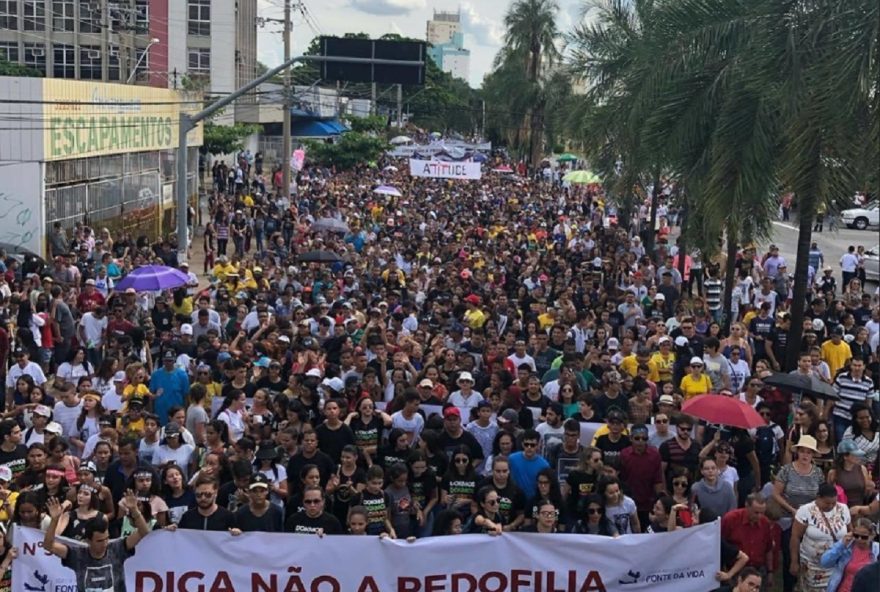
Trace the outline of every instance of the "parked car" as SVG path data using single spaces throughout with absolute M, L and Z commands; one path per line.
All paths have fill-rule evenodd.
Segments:
M 843 221 L 846 226 L 860 230 L 866 230 L 869 226 L 873 227 L 880 226 L 880 202 L 874 201 L 862 207 L 849 209 L 841 211 L 841 216 Z
M 880 283 L 880 249 L 876 248 L 866 250 L 864 262 L 865 274 L 866 280 Z

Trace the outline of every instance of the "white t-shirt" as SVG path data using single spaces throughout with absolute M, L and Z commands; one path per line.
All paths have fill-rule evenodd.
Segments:
M 557 427 L 550 426 L 547 422 L 542 422 L 535 428 L 541 437 L 539 444 L 539 454 L 546 454 L 547 451 L 552 449 L 557 444 L 562 444 L 564 430 L 562 423 Z
M 627 496 L 624 496 L 623 503 L 616 506 L 606 505 L 606 516 L 615 526 L 620 534 L 632 534 L 631 524 L 630 519 L 631 515 L 636 513 L 637 509 L 634 500 Z
M 447 402 L 457 407 L 464 408 L 475 408 L 483 398 L 481 394 L 476 391 L 472 391 L 470 395 L 466 397 L 460 391 L 455 391 L 449 395 Z
M 18 363 L 13 364 L 8 370 L 6 382 L 6 387 L 14 389 L 18 378 L 24 375 L 28 375 L 32 377 L 36 385 L 41 386 L 46 383 L 46 378 L 40 366 L 30 360 L 23 369 Z
M 53 419 L 61 425 L 63 429 L 62 435 L 67 438 L 74 437 L 79 438 L 79 431 L 77 428 L 76 423 L 82 409 L 82 402 L 80 401 L 75 405 L 71 407 L 67 406 L 63 401 L 58 401 L 55 405 L 53 411 Z
M 173 449 L 166 445 L 161 445 L 155 448 L 152 457 L 152 465 L 157 467 L 161 466 L 170 461 L 172 461 L 183 470 L 185 480 L 189 479 L 189 469 L 190 461 L 195 450 L 193 446 L 186 444 L 181 444 L 177 449 Z
M 246 429 L 242 415 L 228 409 L 220 413 L 217 418 L 230 426 L 231 435 L 233 443 L 240 439 L 244 434 Z
M 100 347 L 103 342 L 103 335 L 108 323 L 106 316 L 101 319 L 97 319 L 92 312 L 86 312 L 80 321 L 82 332 L 86 340 L 88 347 Z
M 73 365 L 67 362 L 65 362 L 59 366 L 56 372 L 56 376 L 64 378 L 65 382 L 69 382 L 76 384 L 81 377 L 89 376 L 89 373 L 83 364 Z
M 533 372 L 537 371 L 534 358 L 527 354 L 521 358 L 514 353 L 506 357 L 512 364 L 515 370 L 518 369 L 521 364 L 528 364 L 531 368 Z
M 392 422 L 390 427 L 394 428 L 398 428 L 404 431 L 407 435 L 411 445 L 415 445 L 418 441 L 420 434 L 424 427 L 424 418 L 419 413 L 415 413 L 412 418 L 408 419 L 403 416 L 402 411 L 398 411 L 391 415 Z

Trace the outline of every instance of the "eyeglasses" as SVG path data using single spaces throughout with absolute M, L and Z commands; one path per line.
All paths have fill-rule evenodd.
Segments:
M 556 513 L 555 511 L 542 511 L 538 514 L 542 517 L 548 518 L 553 517 L 555 517 Z
M 537 485 L 549 485 L 552 483 L 548 480 L 538 480 L 537 483 Z
M 213 492 L 196 492 L 195 495 L 197 498 L 204 499 L 208 499 L 214 496 L 216 494 Z
M 484 503 L 487 505 L 496 505 L 498 504 L 498 500 L 496 499 L 492 499 L 490 500 L 486 500 Z
M 632 436 L 631 439 L 633 441 L 646 441 L 648 437 L 644 436 Z
M 588 508 L 587 510 L 587 514 L 592 515 L 598 514 L 602 514 L 603 513 L 603 509 L 599 508 Z
M 535 442 L 523 442 L 522 446 L 525 448 L 535 448 L 537 447 L 537 443 Z
M 676 480 L 672 482 L 674 486 L 682 487 L 686 487 L 688 485 L 688 481 L 684 480 Z
M 320 504 L 323 500 L 319 498 L 315 498 L 311 499 L 304 499 L 303 502 L 306 505 L 315 505 Z

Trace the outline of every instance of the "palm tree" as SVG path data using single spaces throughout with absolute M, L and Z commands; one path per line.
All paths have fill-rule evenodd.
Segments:
M 531 102 L 528 109 L 529 161 L 532 166 L 537 166 L 542 156 L 547 97 L 543 91 L 546 75 L 562 57 L 556 44 L 559 39 L 559 33 L 556 23 L 559 8 L 556 0 L 517 0 L 510 8 L 505 16 L 504 22 L 506 27 L 505 44 L 502 55 L 504 60 L 519 63 L 524 75 L 523 85 L 519 89 L 517 93 Z

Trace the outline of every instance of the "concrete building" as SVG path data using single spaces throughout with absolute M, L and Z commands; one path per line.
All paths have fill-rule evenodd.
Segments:
M 46 239 L 56 221 L 71 230 L 76 222 L 152 238 L 174 232 L 176 168 L 179 114 L 182 108 L 192 112 L 202 95 L 145 86 L 45 78 L 0 77 L 0 115 L 5 123 L 0 132 L 0 185 L 3 189 L 6 214 L 0 217 L 0 242 L 46 255 Z M 189 133 L 187 193 L 192 204 L 198 196 L 198 148 L 202 143 L 202 126 Z
M 438 66 L 442 70 L 457 78 L 468 80 L 469 76 L 469 69 L 470 51 L 464 48 L 463 32 L 461 30 L 461 20 L 459 12 L 444 12 L 435 10 L 432 19 L 427 22 L 427 33 L 426 37 L 429 44 L 428 54 Z
M 432 19 L 427 22 L 427 42 L 434 45 L 449 43 L 452 39 L 454 34 L 461 32 L 461 21 L 459 12 L 447 12 L 434 10 Z
M 126 82 L 137 64 L 135 83 L 182 90 L 185 77 L 202 91 L 227 94 L 256 77 L 257 25 L 257 0 L 0 0 L 0 55 L 10 61 L 35 68 L 50 78 L 59 78 Z

